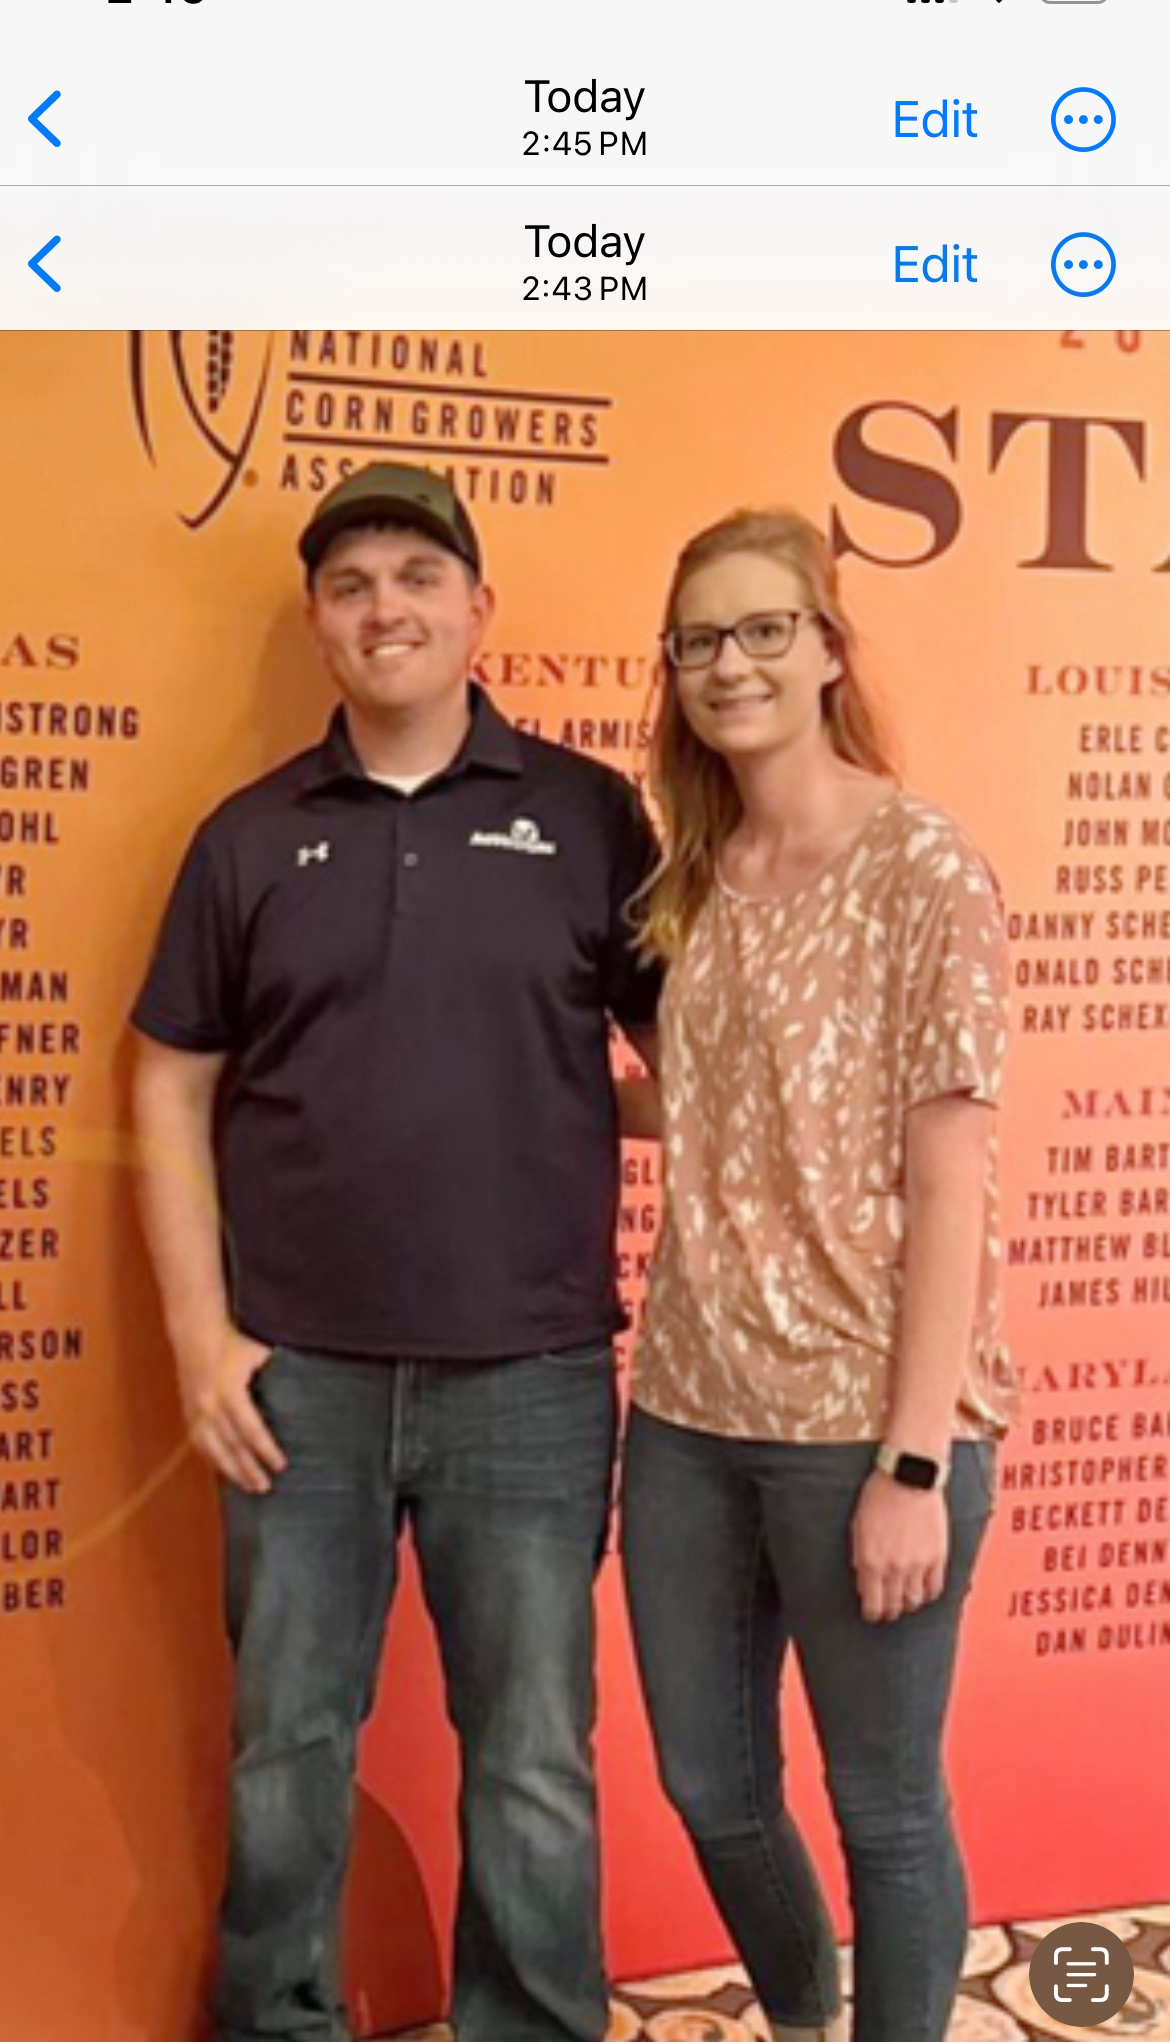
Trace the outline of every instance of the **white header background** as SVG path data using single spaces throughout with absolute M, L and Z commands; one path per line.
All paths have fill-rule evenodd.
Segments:
M 371 0 L 7 0 L 0 35 L 0 322 L 6 325 L 326 321 L 568 325 L 939 325 L 1170 324 L 1165 104 L 1170 34 L 1165 0 L 753 0 L 685 10 L 631 3 L 400 6 Z M 533 273 L 526 223 L 644 233 L 645 298 L 555 302 L 522 298 L 519 280 Z M 1106 236 L 1117 253 L 1117 278 L 1092 301 L 1061 293 L 1047 266 L 1057 241 L 1081 230 Z M 894 287 L 894 246 L 975 248 L 975 284 Z M 1051 117 L 1061 95 L 1088 87 L 1116 109 L 1116 132 L 1092 153 L 1062 147 Z M 601 104 L 536 107 L 535 78 Z M 946 136 L 896 135 L 898 101 L 907 130 L 946 108 Z M 54 294 L 27 266 L 54 235 L 62 241 L 44 263 L 63 288 Z M 39 135 L 28 115 L 55 91 L 61 95 L 42 117 L 61 145 Z M 567 263 L 572 278 L 613 266 Z

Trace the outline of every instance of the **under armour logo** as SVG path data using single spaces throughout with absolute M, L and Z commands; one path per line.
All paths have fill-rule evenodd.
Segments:
M 307 845 L 299 847 L 297 854 L 297 865 L 302 868 L 313 862 L 325 863 L 330 859 L 331 847 L 327 840 L 322 840 L 315 845 Z

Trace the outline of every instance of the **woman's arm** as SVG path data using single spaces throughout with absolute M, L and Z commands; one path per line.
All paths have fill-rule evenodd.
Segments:
M 896 1448 L 945 1461 L 949 1450 L 960 1375 L 969 1354 L 984 1243 L 986 1167 L 995 1109 L 966 1096 L 947 1096 L 912 1107 L 906 1118 L 906 1202 L 903 1294 L 887 1439 Z
M 627 1035 L 646 1068 L 648 1075 L 621 1076 L 617 1082 L 620 1133 L 623 1139 L 662 1140 L 661 1102 L 657 1079 L 658 1065 L 658 1034 L 655 1026 L 650 1024 L 627 1030 Z
M 968 1096 L 952 1095 L 926 1101 L 908 1112 L 906 1136 L 906 1219 L 903 1297 L 886 1439 L 894 1448 L 944 1462 L 948 1460 L 960 1377 L 969 1352 L 984 1242 L 986 1162 L 995 1109 Z M 864 1486 L 853 1524 L 853 1555 L 864 1616 L 871 1620 L 890 1620 L 936 1599 L 942 1590 L 948 1550 L 948 1520 L 942 1491 L 914 1491 L 876 1469 Z

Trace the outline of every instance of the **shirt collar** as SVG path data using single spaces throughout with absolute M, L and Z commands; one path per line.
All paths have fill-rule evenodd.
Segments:
M 515 776 L 523 772 L 523 761 L 518 736 L 480 684 L 472 680 L 469 685 L 470 726 L 458 753 L 437 779 L 444 780 L 472 771 L 483 771 Z M 322 741 L 312 757 L 303 791 L 312 791 L 339 780 L 356 779 L 364 782 L 369 778 L 352 744 L 343 706 L 339 706 L 334 712 Z

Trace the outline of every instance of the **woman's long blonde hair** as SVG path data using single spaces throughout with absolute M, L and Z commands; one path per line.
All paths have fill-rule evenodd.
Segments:
M 724 759 L 696 737 L 681 708 L 673 670 L 667 660 L 659 679 L 659 697 L 651 741 L 651 785 L 662 815 L 665 839 L 660 861 L 635 905 L 641 951 L 670 959 L 677 956 L 710 889 L 721 851 L 743 813 L 734 778 Z M 679 554 L 666 602 L 665 629 L 673 627 L 680 590 L 694 572 L 732 554 L 758 553 L 790 569 L 800 581 L 808 607 L 816 611 L 827 646 L 840 664 L 840 675 L 822 690 L 823 719 L 834 751 L 851 763 L 884 777 L 897 775 L 892 748 L 856 671 L 855 633 L 840 603 L 836 570 L 826 539 L 809 520 L 791 510 L 738 510 L 695 535 Z

